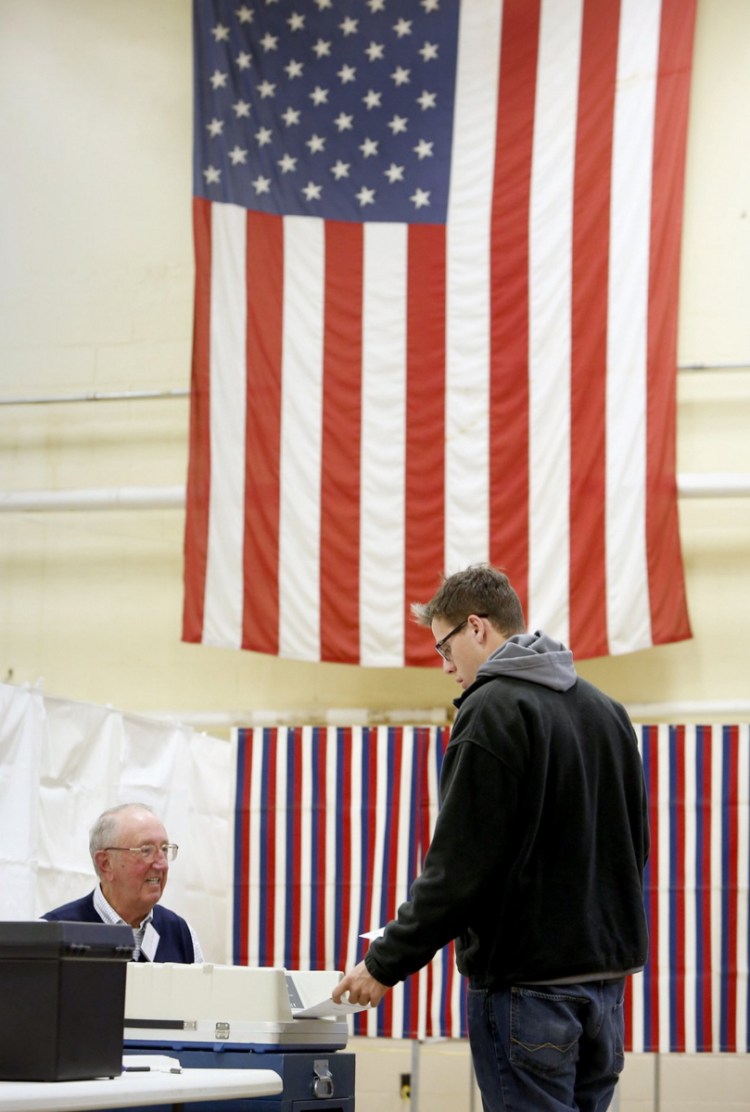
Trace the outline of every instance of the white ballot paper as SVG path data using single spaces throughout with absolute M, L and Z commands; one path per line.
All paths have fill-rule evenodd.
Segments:
M 338 1004 L 330 998 L 302 1009 L 293 1009 L 293 1018 L 319 1018 L 344 1016 L 369 1009 L 370 1005 L 354 1004 L 344 1001 Z
M 181 1073 L 181 1063 L 177 1058 L 164 1055 L 134 1055 L 128 1054 L 123 1056 L 123 1072 L 156 1072 Z
M 385 928 L 384 926 L 362 933 L 358 937 L 369 940 L 373 940 L 380 937 L 384 934 Z

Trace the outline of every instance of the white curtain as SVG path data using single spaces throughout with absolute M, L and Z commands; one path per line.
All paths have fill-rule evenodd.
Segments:
M 140 801 L 152 806 L 164 822 L 170 839 L 180 845 L 179 857 L 171 867 L 164 904 L 187 918 L 198 934 L 207 960 L 219 963 L 229 962 L 228 912 L 231 877 L 231 757 L 229 744 L 175 723 L 127 714 L 114 708 L 45 697 L 39 690 L 0 684 L 0 920 L 31 919 L 94 888 L 95 876 L 88 851 L 88 832 L 96 817 L 106 808 L 121 802 Z

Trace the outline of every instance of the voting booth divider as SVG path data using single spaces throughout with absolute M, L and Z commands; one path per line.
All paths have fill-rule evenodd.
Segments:
M 366 950 L 365 934 L 384 924 L 404 898 L 423 861 L 437 813 L 440 766 L 449 737 L 449 727 L 410 726 L 259 728 L 236 730 L 230 743 L 170 722 L 45 696 L 36 688 L 0 685 L 0 919 L 29 920 L 92 889 L 94 880 L 86 842 L 90 823 L 108 806 L 135 798 L 153 805 L 181 850 L 171 869 L 165 903 L 186 917 L 196 929 L 208 961 L 305 969 L 348 969 Z M 628 983 L 626 1048 L 635 1052 L 745 1052 L 750 1050 L 748 977 L 750 725 L 638 725 L 650 801 L 652 848 L 646 879 L 651 952 L 647 968 Z M 449 946 L 422 972 L 388 994 L 381 1008 L 350 1018 L 352 1034 L 413 1039 L 462 1037 L 466 1034 L 463 989 Z
M 239 963 L 275 963 L 300 968 L 348 968 L 362 957 L 368 942 L 363 936 L 391 919 L 422 864 L 437 813 L 440 766 L 450 736 L 448 727 L 309 727 L 236 731 L 232 927 L 232 961 Z M 648 786 L 652 843 L 646 878 L 646 901 L 650 935 L 650 958 L 644 971 L 629 980 L 626 999 L 626 1050 L 637 1052 L 745 1052 L 750 1049 L 748 1026 L 748 930 L 750 725 L 645 725 L 636 727 Z M 390 992 L 377 1010 L 353 1017 L 354 1034 L 398 1038 L 463 1037 L 466 1033 L 464 989 L 454 965 L 452 947 L 447 947 L 427 968 Z

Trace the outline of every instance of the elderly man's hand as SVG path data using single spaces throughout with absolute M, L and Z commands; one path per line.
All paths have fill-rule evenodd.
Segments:
M 337 1003 L 341 1003 L 344 995 L 348 993 L 348 1001 L 353 1004 L 377 1006 L 386 994 L 389 988 L 378 981 L 369 973 L 364 961 L 347 973 L 332 992 L 332 999 Z

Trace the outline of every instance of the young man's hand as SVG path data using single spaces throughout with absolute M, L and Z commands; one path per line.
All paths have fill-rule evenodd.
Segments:
M 348 993 L 348 1002 L 354 1004 L 378 1006 L 390 987 L 382 984 L 371 975 L 363 961 L 347 973 L 332 992 L 332 998 L 335 1003 L 341 1003 L 344 995 Z

